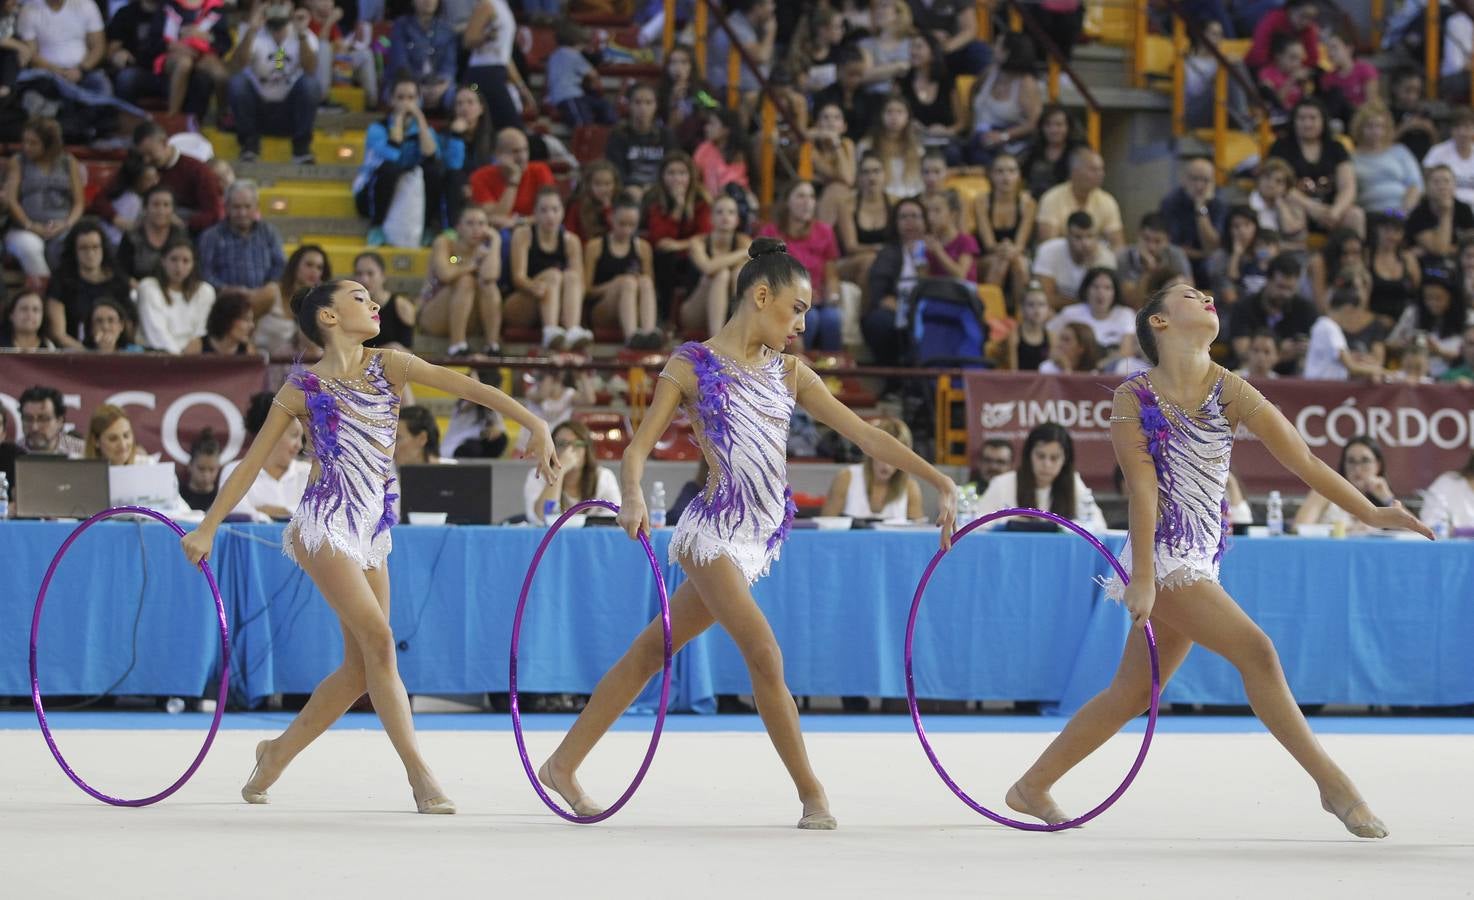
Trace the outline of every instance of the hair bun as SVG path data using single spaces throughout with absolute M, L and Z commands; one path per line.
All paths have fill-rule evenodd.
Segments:
M 305 300 L 308 294 L 312 290 L 313 286 L 307 285 L 298 288 L 289 299 L 289 308 L 294 316 L 298 315 Z
M 764 255 L 788 253 L 785 242 L 774 238 L 760 237 L 753 240 L 749 248 L 749 259 L 756 259 Z

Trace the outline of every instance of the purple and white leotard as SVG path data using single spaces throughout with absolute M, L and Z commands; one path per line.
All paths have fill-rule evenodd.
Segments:
M 361 376 L 350 379 L 326 378 L 299 366 L 288 376 L 288 383 L 304 392 L 307 430 L 316 460 L 316 477 L 310 483 L 283 536 L 283 553 L 296 563 L 299 550 L 314 554 L 326 545 L 367 569 L 380 567 L 391 550 L 390 526 L 394 523 L 395 480 L 392 459 L 399 418 L 400 396 L 383 372 L 388 352 L 371 353 Z M 407 371 L 408 354 L 393 354 L 402 358 Z
M 789 386 L 783 354 L 774 353 L 759 367 L 747 367 L 701 343 L 689 342 L 678 348 L 671 359 L 683 359 L 691 365 L 696 379 L 696 396 L 684 398 L 682 405 L 694 423 L 697 442 L 709 463 L 711 471 L 706 489 L 692 501 L 679 520 L 668 552 L 672 563 L 685 558 L 704 564 L 724 555 L 741 570 L 749 585 L 767 573 L 788 534 L 796 509 L 787 480 L 786 446 L 795 397 Z M 676 379 L 663 371 L 660 375 L 676 384 Z

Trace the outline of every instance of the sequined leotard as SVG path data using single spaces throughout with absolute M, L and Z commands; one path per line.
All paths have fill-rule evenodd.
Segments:
M 1218 366 L 1218 376 L 1203 405 L 1190 411 L 1157 395 L 1147 372 L 1141 372 L 1125 380 L 1117 392 L 1126 407 L 1139 407 L 1136 415 L 1113 415 L 1112 421 L 1139 421 L 1155 469 L 1158 483 L 1158 505 L 1154 549 L 1155 580 L 1159 589 L 1182 587 L 1200 581 L 1217 582 L 1230 528 L 1226 495 L 1234 428 L 1259 410 L 1264 398 L 1241 378 Z M 1104 582 L 1109 596 L 1116 600 L 1124 596 L 1124 585 L 1116 575 Z M 1129 541 L 1119 557 L 1125 569 L 1130 570 L 1131 554 Z
M 787 480 L 786 445 L 795 399 L 788 386 L 783 355 L 775 353 L 759 367 L 748 368 L 700 343 L 684 343 L 673 356 L 691 364 L 696 380 L 695 397 L 685 397 L 682 404 L 695 426 L 698 442 L 712 469 L 706 490 L 694 499 L 679 520 L 669 551 L 672 563 L 686 557 L 703 564 L 724 555 L 736 564 L 750 584 L 766 574 L 788 535 L 796 509 Z M 660 376 L 676 382 L 668 373 Z
M 299 551 L 315 553 L 325 544 L 367 569 L 380 567 L 391 550 L 390 526 L 395 522 L 392 456 L 400 410 L 400 397 L 383 372 L 390 358 L 407 369 L 410 358 L 407 354 L 371 353 L 360 378 L 330 379 L 299 367 L 289 375 L 288 383 L 303 391 L 307 413 L 307 429 L 317 464 L 317 476 L 309 485 L 283 536 L 283 553 L 295 562 Z

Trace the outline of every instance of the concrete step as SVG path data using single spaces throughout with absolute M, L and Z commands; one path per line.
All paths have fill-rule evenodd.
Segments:
M 261 190 L 260 197 L 262 213 L 272 219 L 283 217 L 297 217 L 357 220 L 358 214 L 353 197 L 347 184 L 340 182 L 320 182 L 283 180 Z
M 352 273 L 355 258 L 366 250 L 373 249 L 385 259 L 388 275 L 394 278 L 416 278 L 422 283 L 428 271 L 430 252 L 428 248 L 366 247 L 363 235 L 349 236 L 330 234 L 303 234 L 298 242 L 284 243 L 284 251 L 289 255 L 301 244 L 317 244 L 323 248 L 335 273 Z M 412 293 L 418 295 L 417 287 Z
M 356 165 L 362 162 L 365 136 L 363 130 L 346 130 L 328 131 L 320 125 L 311 145 L 312 151 L 318 162 L 337 165 Z M 223 132 L 216 128 L 206 128 L 201 133 L 211 142 L 217 154 L 234 163 L 239 157 L 239 145 L 233 133 Z M 292 156 L 289 139 L 281 137 L 262 137 L 261 160 L 271 163 L 290 163 Z
M 305 236 L 327 236 L 351 238 L 362 240 L 369 225 L 355 214 L 353 218 L 297 216 L 272 216 L 271 221 L 284 241 L 302 241 Z
M 308 166 L 259 161 L 252 163 L 233 162 L 233 167 L 238 178 L 250 178 L 263 186 L 288 181 L 336 183 L 349 186 L 358 172 L 357 165 L 321 164 Z

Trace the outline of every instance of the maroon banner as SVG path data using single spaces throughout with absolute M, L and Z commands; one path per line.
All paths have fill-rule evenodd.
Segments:
M 242 412 L 249 397 L 264 387 L 265 363 L 260 357 L 167 356 L 150 354 L 24 353 L 0 353 L 0 406 L 9 421 L 11 438 L 19 443 L 21 432 L 17 401 L 22 392 L 34 385 L 53 387 L 63 393 L 68 429 L 84 437 L 88 420 L 96 407 L 107 402 L 122 407 L 130 419 L 137 444 L 149 453 L 161 453 L 160 459 L 186 463 L 190 442 L 208 426 L 223 440 L 223 462 L 237 458 L 246 438 Z
M 1474 390 L 1460 386 L 1365 385 L 1295 379 L 1278 379 L 1255 384 L 1289 419 L 1317 456 L 1335 468 L 1347 440 L 1366 433 L 1377 439 L 1386 454 L 1388 482 L 1399 495 L 1410 495 L 1428 486 L 1442 472 L 1462 468 L 1474 450 Z M 1009 439 L 1017 451 L 1030 429 L 1049 421 L 1068 427 L 1075 444 L 1077 470 L 1094 490 L 1114 490 L 1115 459 L 1108 429 L 1113 391 L 1122 379 L 1112 376 L 1043 376 L 1033 373 L 968 373 L 966 387 L 970 451 L 989 438 Z M 1280 464 L 1254 435 L 1241 427 L 1233 450 L 1233 470 L 1248 491 L 1257 493 L 1275 489 L 1303 493 L 1306 487 Z

